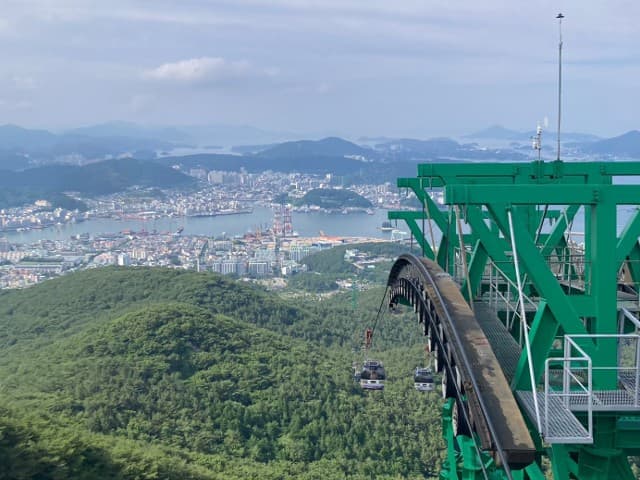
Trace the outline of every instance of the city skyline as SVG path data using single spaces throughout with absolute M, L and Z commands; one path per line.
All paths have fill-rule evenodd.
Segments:
M 424 137 L 465 134 L 495 124 L 528 131 L 545 118 L 554 126 L 557 108 L 557 13 L 561 11 L 567 16 L 563 24 L 563 129 L 612 136 L 640 127 L 634 115 L 640 105 L 634 82 L 640 70 L 640 58 L 633 46 L 640 43 L 640 33 L 633 23 L 640 13 L 639 4 L 623 0 L 584 5 L 574 0 L 519 5 L 501 0 L 482 2 L 431 3 L 404 1 L 391 5 L 384 2 L 328 1 L 323 2 L 278 0 L 265 5 L 255 0 L 227 1 L 141 2 L 118 0 L 105 4 L 74 0 L 20 2 L 8 0 L 0 16 L 0 48 L 6 65 L 0 77 L 0 124 L 11 123 L 32 127 L 59 129 L 118 120 L 151 125 L 249 125 L 272 131 L 292 132 L 300 136 L 340 135 L 349 137 L 386 135 Z

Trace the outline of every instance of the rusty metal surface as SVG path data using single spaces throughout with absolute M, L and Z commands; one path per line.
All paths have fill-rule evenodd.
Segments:
M 505 461 L 513 468 L 519 468 L 534 461 L 535 449 L 533 441 L 509 384 L 487 338 L 469 306 L 460 292 L 458 285 L 435 263 L 430 260 L 406 254 L 400 257 L 391 271 L 388 284 L 393 287 L 403 278 L 408 278 L 423 291 L 430 300 L 441 322 L 443 334 L 450 350 L 449 361 L 454 363 L 460 371 L 468 406 L 474 429 L 478 435 L 483 449 L 501 450 Z M 396 296 L 405 294 L 411 303 L 423 301 L 419 295 L 409 294 L 405 283 L 404 287 L 396 290 Z M 419 308 L 425 308 L 423 303 Z

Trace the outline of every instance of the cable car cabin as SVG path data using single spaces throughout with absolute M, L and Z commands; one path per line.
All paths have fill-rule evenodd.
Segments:
M 381 362 L 374 360 L 365 360 L 360 376 L 360 385 L 363 390 L 383 390 L 384 388 L 385 373 L 383 364 Z
M 432 372 L 430 368 L 416 367 L 414 375 L 414 386 L 417 391 L 424 392 L 429 392 L 434 390 L 434 381 Z

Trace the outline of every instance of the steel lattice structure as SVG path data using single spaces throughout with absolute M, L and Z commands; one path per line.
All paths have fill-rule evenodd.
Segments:
M 638 331 L 640 268 L 640 162 L 535 162 L 527 163 L 432 163 L 419 165 L 417 178 L 398 178 L 397 185 L 414 193 L 423 206 L 421 210 L 388 212 L 388 219 L 405 221 L 426 259 L 404 256 L 397 261 L 388 277 L 392 303 L 413 304 L 444 378 L 443 427 L 449 450 L 442 478 L 544 478 L 543 456 L 549 459 L 554 479 L 635 479 L 628 457 L 640 454 L 640 349 Z M 506 402 L 491 403 L 503 375 L 509 392 L 500 394 Z M 505 418 L 523 417 L 530 438 L 509 422 Z M 492 408 L 506 409 L 512 397 L 518 413 L 492 414 Z M 432 191 L 443 191 L 444 205 L 436 204 Z M 496 360 L 498 368 L 481 364 L 490 356 Z M 577 223 L 583 225 L 583 232 L 572 231 Z M 623 210 L 628 219 L 619 227 Z M 512 436 L 503 432 L 507 424 Z M 466 302 L 468 313 L 459 305 Z

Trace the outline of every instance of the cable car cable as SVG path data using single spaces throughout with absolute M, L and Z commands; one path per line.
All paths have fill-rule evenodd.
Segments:
M 383 306 L 389 289 L 389 285 L 387 285 L 380 304 L 373 327 L 371 331 L 371 336 L 372 338 L 374 334 L 379 320 L 381 316 L 381 314 L 384 315 Z

